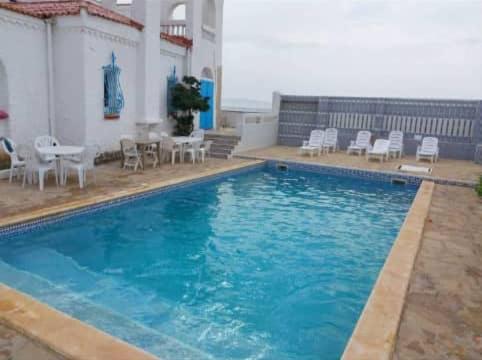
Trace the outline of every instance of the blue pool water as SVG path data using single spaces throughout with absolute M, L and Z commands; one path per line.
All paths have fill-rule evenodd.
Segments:
M 0 281 L 27 293 L 63 311 L 164 358 L 179 359 L 339 359 L 415 194 L 416 188 L 369 181 L 301 172 L 280 172 L 274 169 L 262 169 L 156 195 L 86 215 L 78 216 L 26 233 L 0 238 Z

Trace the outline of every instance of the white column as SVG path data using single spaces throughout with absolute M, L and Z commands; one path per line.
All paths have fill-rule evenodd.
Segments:
M 160 118 L 161 68 L 160 41 L 161 5 L 161 1 L 157 0 L 134 0 L 132 4 L 132 17 L 144 25 L 144 29 L 141 36 L 141 41 L 138 48 L 137 67 L 137 106 L 138 122 L 159 122 Z

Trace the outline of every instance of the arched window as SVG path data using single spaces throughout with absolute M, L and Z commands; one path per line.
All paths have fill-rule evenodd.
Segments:
M 171 17 L 170 15 L 171 20 L 181 21 L 185 21 L 186 19 L 186 4 L 182 3 L 175 5 L 173 9 L 172 8 Z
M 203 25 L 205 25 L 211 28 L 211 29 L 215 29 L 216 27 L 216 8 L 214 0 L 204 0 L 203 7 Z

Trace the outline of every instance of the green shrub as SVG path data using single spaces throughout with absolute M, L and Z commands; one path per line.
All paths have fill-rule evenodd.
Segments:
M 176 120 L 176 124 L 174 134 L 180 136 L 187 136 L 193 131 L 194 125 L 193 127 L 194 114 L 200 111 L 202 112 L 210 110 L 209 102 L 209 98 L 203 97 L 201 93 L 201 82 L 194 77 L 186 76 L 183 79 L 182 83 L 178 83 L 172 90 L 172 95 L 171 104 L 174 111 L 171 115 Z
M 476 191 L 479 196 L 482 197 L 482 175 L 479 179 L 479 183 L 476 188 Z

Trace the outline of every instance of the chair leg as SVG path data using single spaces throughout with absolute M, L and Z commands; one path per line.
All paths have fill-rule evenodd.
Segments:
M 26 181 L 27 175 L 27 171 L 25 168 L 24 172 L 22 184 L 22 187 L 25 188 Z
M 78 177 L 79 185 L 80 189 L 83 189 L 84 185 L 84 175 L 83 170 L 79 168 L 78 171 Z
M 10 170 L 9 181 L 9 183 L 12 183 L 13 174 L 14 168 L 12 163 Z
M 44 181 L 45 173 L 43 171 L 39 171 L 38 173 L 39 177 L 39 185 L 40 191 L 44 191 Z

